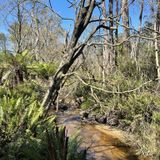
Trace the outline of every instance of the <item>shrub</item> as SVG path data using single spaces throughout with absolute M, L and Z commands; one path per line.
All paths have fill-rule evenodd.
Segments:
M 92 102 L 89 98 L 87 99 L 80 105 L 81 109 L 85 110 L 86 109 L 90 108 L 93 104 L 93 100 Z
M 41 78 L 43 78 L 48 79 L 49 77 L 54 75 L 55 74 L 58 67 L 58 64 L 54 62 L 44 63 L 46 62 L 34 62 L 29 66 L 28 67 L 29 71 L 30 69 L 31 74 L 36 75 Z
M 54 116 L 51 116 L 46 118 L 42 118 L 43 114 L 43 109 L 35 99 L 34 101 L 28 97 L 20 97 L 16 99 L 14 96 L 8 97 L 10 96 L 3 96 L 5 97 L 1 98 L 0 105 L 0 138 L 0 157 L 4 158 L 5 159 L 19 159 L 19 157 L 26 159 L 27 157 L 30 159 L 32 156 L 40 154 L 40 149 L 36 149 L 42 147 L 41 143 L 42 143 L 45 137 L 45 130 L 47 127 L 50 131 L 54 125 Z M 30 158 L 28 156 L 28 152 L 30 153 Z M 35 154 L 31 154 L 30 150 L 31 151 Z M 30 148 L 33 147 L 32 149 Z M 42 159 L 44 158 L 43 156 Z
M 48 147 L 50 158 L 52 160 L 85 160 L 86 158 L 86 150 L 77 151 L 80 149 L 80 142 L 78 136 L 73 136 L 70 138 L 69 139 L 66 135 L 66 128 L 64 127 L 59 127 L 61 128 L 55 127 L 53 131 L 49 134 L 48 132 L 47 135 L 48 143 Z
M 63 155 L 64 151 L 63 149 L 66 149 L 66 155 L 68 158 L 65 157 L 66 160 L 72 160 L 70 159 L 80 160 L 84 158 L 86 152 L 78 152 L 79 141 L 75 138 L 76 139 L 71 139 L 66 141 L 65 129 L 62 128 L 58 129 L 55 125 L 55 115 L 48 116 L 44 115 L 44 110 L 37 99 L 38 93 L 35 91 L 37 90 L 36 86 L 30 85 L 26 85 L 26 89 L 24 86 L 26 84 L 21 84 L 16 86 L 16 88 L 11 90 L 5 90 L 1 89 L 0 104 L 0 159 L 5 160 L 37 160 L 37 159 L 42 160 L 60 160 L 59 156 Z M 56 151 L 58 156 L 54 159 L 50 156 L 53 151 L 53 148 L 49 148 L 49 146 L 53 146 Z M 66 145 L 64 146 L 64 142 Z M 49 140 L 48 142 L 47 137 Z

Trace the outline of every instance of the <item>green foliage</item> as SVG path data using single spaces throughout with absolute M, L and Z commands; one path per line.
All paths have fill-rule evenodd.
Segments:
M 49 79 L 49 77 L 54 75 L 55 74 L 58 67 L 58 63 L 54 62 L 45 62 L 35 61 L 35 57 L 28 52 L 28 50 L 26 50 L 21 53 L 21 54 L 12 55 L 14 54 L 6 53 L 0 53 L 0 62 L 1 64 L 0 71 L 3 80 L 7 86 L 12 86 L 12 83 L 14 83 L 14 80 L 17 75 L 17 70 L 21 70 L 20 71 L 23 76 L 23 80 L 30 80 L 34 77 L 33 76 L 36 78 L 37 77 L 42 78 Z
M 0 157 L 2 157 L 5 159 L 19 159 L 18 157 L 25 159 L 36 159 L 34 155 L 39 155 L 39 158 L 42 150 L 43 145 L 41 144 L 45 142 L 45 129 L 52 130 L 52 129 L 54 125 L 54 121 L 55 117 L 53 116 L 42 118 L 43 116 L 43 108 L 42 108 L 37 100 L 33 100 L 31 97 L 23 96 L 15 97 L 18 95 L 5 95 L 7 96 L 3 96 L 0 100 L 0 153 Z M 41 159 L 45 159 L 41 154 Z
M 52 133 L 49 134 L 47 131 L 48 145 L 48 147 L 51 159 L 53 160 L 58 159 L 56 160 L 61 160 L 66 159 L 67 155 L 68 145 L 68 137 L 64 134 L 66 134 L 65 127 L 60 127 L 62 128 L 55 127 Z
M 31 56 L 27 50 L 26 50 L 19 54 L 14 55 L 10 53 L 1 53 L 0 56 L 1 67 L 2 79 L 2 83 L 6 85 L 7 86 L 13 86 L 18 83 L 20 83 L 20 74 L 21 76 L 21 81 L 24 81 L 24 79 L 28 79 L 28 76 L 27 65 L 29 65 L 31 64 L 33 60 L 33 56 Z
M 160 125 L 160 112 L 154 112 L 153 115 L 153 121 L 159 125 Z
M 42 93 L 44 93 L 44 88 L 38 84 L 36 83 L 33 82 L 35 81 L 27 81 L 23 83 L 16 86 L 15 87 L 12 91 L 11 89 L 11 94 L 19 96 L 28 96 L 33 98 L 34 99 L 38 99 L 39 101 L 42 97 Z
M 117 59 L 117 63 L 118 67 L 117 70 L 121 72 L 125 77 L 128 77 L 133 79 L 137 81 L 138 80 L 143 78 L 144 79 L 154 79 L 156 76 L 156 72 L 155 55 L 153 47 L 152 49 L 151 47 L 149 51 L 145 46 L 143 48 L 144 52 L 142 53 L 141 54 L 137 60 L 137 61 L 134 60 L 124 56 L 119 56 Z
M 44 78 L 48 79 L 49 77 L 54 75 L 58 67 L 58 64 L 53 62 L 48 62 L 50 63 L 44 62 L 35 62 L 33 63 L 29 66 L 27 67 L 30 69 L 31 73 L 36 75 L 40 77 L 40 78 Z
M 135 94 L 131 94 L 126 98 L 127 97 L 122 97 L 121 103 L 119 104 L 118 104 L 120 108 L 124 110 L 125 112 L 130 113 L 126 115 L 126 118 L 129 118 L 134 119 L 134 116 L 140 114 L 143 116 L 146 114 L 144 113 L 150 113 L 154 111 L 155 104 L 159 98 L 158 94 L 157 96 L 152 94 L 148 92 L 141 92 L 143 93 Z
M 137 131 L 134 137 L 133 143 L 137 146 L 138 146 L 137 153 L 139 153 L 139 154 L 151 157 L 151 159 L 153 159 L 158 160 L 160 156 L 159 143 L 160 145 L 160 129 L 159 125 L 151 124 L 149 124 L 145 122 L 142 122 L 138 124 L 140 125 L 135 126 L 137 127 Z M 136 138 L 136 142 L 135 140 Z
M 123 56 L 119 56 L 117 62 L 118 60 L 118 70 L 121 71 L 122 74 L 126 77 L 132 77 L 133 79 L 138 78 L 139 78 L 140 75 L 138 71 L 137 64 L 133 59 L 129 59 L 128 57 Z
M 85 110 L 89 108 L 93 105 L 93 100 L 92 102 L 89 98 L 87 99 L 82 103 L 80 107 L 81 107 L 81 109 Z
M 83 84 L 79 85 L 76 87 L 76 91 L 74 92 L 74 96 L 77 97 L 83 97 L 81 96 L 85 97 L 89 97 L 88 96 L 90 92 L 90 87 L 89 86 L 81 85 Z
M 83 99 L 81 103 L 80 101 L 80 105 L 81 109 L 85 110 L 86 109 L 91 108 L 89 107 L 93 106 L 94 101 L 92 100 L 91 95 L 90 96 L 91 91 L 89 86 L 81 85 L 83 84 L 78 84 L 78 87 L 77 85 L 76 89 L 74 93 L 74 97 L 76 98 L 80 98 L 79 97 Z
M 107 114 L 112 118 L 116 117 L 118 121 L 117 126 L 121 127 L 129 131 L 133 134 L 135 138 L 133 142 L 137 148 L 139 154 L 146 156 L 150 156 L 155 159 L 160 156 L 159 149 L 159 136 L 160 114 L 160 103 L 159 84 L 157 84 L 157 81 L 149 82 L 148 81 L 156 78 L 155 57 L 153 48 L 150 48 L 150 50 L 140 55 L 139 59 L 135 60 L 127 58 L 124 56 L 119 56 L 117 60 L 118 64 L 116 71 L 106 76 L 106 81 L 103 85 L 100 80 L 94 81 L 90 80 L 86 83 L 90 84 L 95 87 L 93 88 L 93 94 L 97 96 L 97 100 L 99 100 L 101 104 L 99 111 L 103 115 Z M 77 92 L 79 96 L 86 97 L 85 100 L 81 105 L 81 108 L 86 109 L 93 106 L 91 102 L 95 101 L 96 104 L 97 102 L 90 94 L 90 87 L 86 86 L 87 91 L 83 85 L 78 85 Z M 100 90 L 94 89 L 96 87 L 110 92 L 104 92 Z M 145 46 L 143 49 L 146 50 Z
M 48 148 L 50 157 L 51 160 L 65 160 L 63 159 L 70 160 L 82 160 L 86 159 L 86 150 L 78 151 L 78 150 L 80 147 L 80 142 L 77 135 L 74 136 L 69 139 L 66 135 L 66 128 L 64 127 L 55 127 L 51 133 L 47 133 L 48 144 Z
M 82 143 L 82 139 L 77 136 L 77 134 L 76 134 L 72 136 L 71 136 L 68 144 L 69 144 L 67 159 L 70 160 L 86 160 L 86 149 L 81 149 L 80 151 L 80 144 Z
M 77 146 L 79 142 L 75 139 L 65 142 L 65 129 L 59 129 L 55 127 L 55 116 L 53 115 L 49 116 L 45 115 L 44 108 L 40 104 L 44 94 L 44 86 L 40 85 L 37 80 L 36 77 L 43 79 L 48 79 L 49 77 L 54 75 L 58 67 L 58 63 L 52 62 L 47 63 L 43 62 L 38 62 L 34 60 L 34 56 L 30 55 L 26 49 L 25 51 L 20 54 L 15 55 L 8 53 L 0 53 L 0 59 L 1 67 L 0 69 L 2 84 L 0 87 L 0 159 L 9 160 L 19 159 L 26 160 L 47 160 L 51 159 L 48 146 L 50 145 L 54 145 L 58 156 L 55 160 L 59 160 L 64 151 L 62 144 L 66 142 L 66 156 L 68 160 L 73 159 L 80 160 L 82 155 L 81 152 L 79 154 Z M 15 71 L 20 69 L 23 75 L 23 82 L 14 84 L 14 80 L 17 73 Z M 51 136 L 51 141 L 47 141 L 47 138 Z M 35 78 L 32 79 L 33 74 Z
M 34 83 L 28 81 L 24 83 L 19 84 L 13 89 L 8 89 L 7 87 L 3 86 L 0 87 L 0 159 L 9 160 L 19 159 L 26 160 L 48 160 L 53 158 L 49 155 L 53 148 L 49 148 L 50 145 L 55 147 L 57 158 L 54 160 L 61 160 L 64 150 L 62 149 L 66 149 L 66 154 L 67 160 L 73 160 L 71 159 L 79 160 L 84 159 L 85 152 L 78 152 L 79 142 L 76 138 L 70 139 L 66 141 L 66 133 L 64 128 L 58 129 L 55 125 L 55 115 L 48 116 L 44 116 L 44 108 L 40 106 L 41 92 L 42 88 L 35 83 Z M 65 142 L 67 147 L 62 146 Z M 47 139 L 50 138 L 49 142 Z
M 7 88 L 0 86 L 0 97 L 2 97 L 7 94 Z
M 142 75 L 149 79 L 153 79 L 155 78 L 157 73 L 156 71 L 155 56 L 154 48 L 150 47 L 149 49 L 144 46 L 144 51 L 139 60 L 138 61 L 139 66 L 141 74 Z
M 1 52 L 0 55 L 1 68 L 8 69 L 13 69 L 13 67 L 17 65 L 21 65 L 21 69 L 22 67 L 25 71 L 27 65 L 29 65 L 33 60 L 33 55 L 32 57 L 26 49 L 25 51 L 24 51 L 20 54 L 12 55 L 14 54 L 9 53 L 5 53 Z

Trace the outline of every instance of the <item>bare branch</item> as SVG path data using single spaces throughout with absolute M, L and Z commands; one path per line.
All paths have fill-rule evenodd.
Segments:
M 123 91 L 119 92 L 121 91 L 112 91 L 106 90 L 102 88 L 97 87 L 87 83 L 82 79 L 80 77 L 77 73 L 74 72 L 69 74 L 73 74 L 81 83 L 82 81 L 82 85 L 83 84 L 97 90 L 101 91 L 105 93 L 112 94 L 123 94 L 135 92 L 142 88 L 143 87 L 151 83 L 152 82 L 160 80 L 158 78 L 151 80 L 147 81 L 143 83 L 137 87 L 133 89 Z
M 51 6 L 46 5 L 46 4 L 41 2 L 37 0 L 35 2 L 40 4 L 44 6 L 49 9 L 49 10 L 55 14 L 62 20 L 67 21 L 71 21 L 75 22 L 74 19 L 70 18 L 63 17 L 53 9 L 52 5 L 50 0 L 49 1 L 49 5 Z

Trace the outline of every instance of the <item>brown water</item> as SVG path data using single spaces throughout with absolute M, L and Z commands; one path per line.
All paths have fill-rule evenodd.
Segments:
M 80 118 L 79 116 L 74 113 L 68 113 L 70 112 L 64 114 L 60 114 L 58 119 L 58 123 L 61 125 L 62 124 L 66 126 L 68 133 L 69 137 L 70 136 L 78 132 L 79 132 L 80 137 L 83 139 L 81 147 L 87 148 L 89 147 L 87 160 L 91 160 L 139 160 L 143 160 L 139 158 L 132 152 L 131 153 L 131 148 L 125 144 L 125 138 L 122 132 L 115 130 L 105 125 L 100 125 L 81 123 Z

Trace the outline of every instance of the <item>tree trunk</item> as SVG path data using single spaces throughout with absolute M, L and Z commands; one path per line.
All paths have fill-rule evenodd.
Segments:
M 123 36 L 123 40 L 125 40 L 130 36 L 129 21 L 129 11 L 128 0 L 122 0 L 122 11 L 121 9 L 122 15 L 122 20 L 124 31 Z M 130 42 L 128 41 L 126 42 L 125 42 L 123 46 L 124 47 L 124 51 L 123 49 L 125 55 L 130 55 Z
M 113 37 L 113 30 L 109 30 L 109 32 L 105 29 L 103 30 L 104 38 L 103 55 L 103 60 L 102 64 L 103 62 L 102 72 L 103 84 L 105 84 L 105 80 L 106 74 L 108 74 L 113 71 L 113 70 L 115 66 L 115 54 L 114 47 L 112 46 L 110 46 L 106 43 L 111 43 L 112 45 L 114 44 Z M 113 27 L 113 0 L 109 0 L 109 15 L 110 19 L 109 24 L 110 28 Z M 102 4 L 102 13 L 105 20 L 103 23 L 103 25 L 107 26 L 107 16 L 106 5 L 106 1 L 103 1 Z
M 18 31 L 17 46 L 17 54 L 21 54 L 22 50 L 22 19 L 21 6 L 19 5 L 21 5 L 19 0 L 17 2 L 17 12 L 18 26 Z
M 116 0 L 116 29 L 115 33 L 116 43 L 118 43 L 118 25 L 119 27 L 118 23 L 120 18 L 119 17 L 119 0 Z
M 101 28 L 108 30 L 110 29 L 110 27 L 102 25 L 103 24 L 98 25 L 89 35 L 85 42 L 81 44 L 78 44 L 78 42 L 82 34 L 90 22 L 93 11 L 96 6 L 100 4 L 99 3 L 97 4 L 95 0 L 81 0 L 79 6 L 80 7 L 77 14 L 73 32 L 71 38 L 69 45 L 65 48 L 67 48 L 66 51 L 70 57 L 69 60 L 67 60 L 57 72 L 53 78 L 47 91 L 45 95 L 41 105 L 46 108 L 46 115 L 50 107 L 51 103 L 56 101 L 57 97 L 58 97 L 58 93 L 60 89 L 64 84 L 68 72 L 75 61 L 82 53 L 84 48 L 87 44 L 87 42 L 89 42 L 95 33 Z
M 155 59 L 156 63 L 157 75 L 158 81 L 160 84 L 160 72 L 159 57 L 159 53 L 158 38 L 158 33 L 156 32 L 160 32 L 160 0 L 157 0 L 158 6 L 157 4 L 158 7 L 157 8 L 156 21 L 154 25 L 155 35 Z
M 71 60 L 69 62 L 64 64 L 58 71 L 53 78 L 50 84 L 49 88 L 46 93 L 42 103 L 42 106 L 46 108 L 46 110 L 49 110 L 50 106 L 53 101 L 53 103 L 55 102 L 57 98 L 59 93 L 58 93 L 60 89 L 63 85 L 63 82 L 65 78 L 66 73 L 67 73 L 74 62 L 71 58 Z M 73 55 L 75 51 L 71 49 L 70 54 Z
M 18 24 L 18 28 L 17 43 L 17 49 L 16 54 L 21 54 L 22 52 L 22 17 L 21 6 L 21 2 L 18 0 L 17 3 L 17 14 Z M 22 67 L 21 69 L 21 64 L 20 64 L 15 61 L 14 65 L 15 69 L 15 83 L 18 84 L 24 81 L 23 72 Z
M 92 15 L 93 11 L 95 7 L 95 0 L 89 0 L 91 1 L 85 0 L 81 0 L 80 5 L 80 7 L 76 17 L 76 21 L 74 27 L 73 33 L 69 44 L 66 51 L 70 57 L 70 58 L 57 72 L 53 78 L 50 84 L 50 86 L 46 93 L 42 103 L 42 106 L 46 108 L 46 114 L 50 108 L 51 103 L 56 101 L 57 97 L 58 97 L 58 93 L 61 87 L 63 86 L 64 80 L 70 68 L 75 61 L 81 54 L 86 44 L 84 44 L 77 48 L 77 44 L 79 39 L 81 35 L 88 25 Z M 89 3 L 84 3 L 87 2 Z M 85 5 L 86 4 L 88 5 Z M 92 37 L 92 34 L 91 35 Z
M 139 43 L 140 42 L 140 38 L 139 36 L 136 40 L 134 47 L 133 45 L 132 48 L 131 57 L 137 62 L 138 53 Z M 142 0 L 140 6 L 140 11 L 139 20 L 139 24 L 138 33 L 140 34 L 141 33 L 142 25 L 143 12 L 144 6 L 144 0 Z

